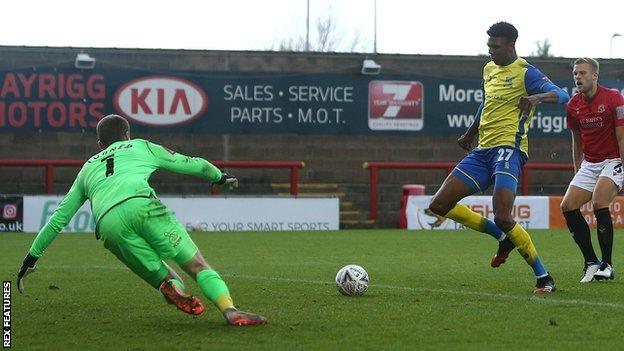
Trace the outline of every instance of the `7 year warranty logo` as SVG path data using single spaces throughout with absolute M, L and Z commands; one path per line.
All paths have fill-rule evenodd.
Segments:
M 424 124 L 423 122 L 424 112 L 423 107 L 424 89 L 421 82 L 413 81 L 372 81 L 369 83 L 368 116 L 368 125 L 371 130 L 394 130 L 417 131 L 422 129 Z

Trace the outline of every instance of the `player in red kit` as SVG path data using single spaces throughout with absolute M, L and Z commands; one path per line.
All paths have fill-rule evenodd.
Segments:
M 624 97 L 616 90 L 606 88 L 598 85 L 599 65 L 596 60 L 589 58 L 579 58 L 574 62 L 573 77 L 579 92 L 569 100 L 567 107 L 567 122 L 572 134 L 572 152 L 575 174 L 565 194 L 561 206 L 567 225 L 583 255 L 585 264 L 581 284 L 597 280 L 610 280 L 614 278 L 612 263 L 613 227 L 609 206 L 622 187 L 624 176 L 622 168 L 622 156 L 624 156 Z M 580 211 L 580 207 L 591 200 L 597 224 L 598 239 L 602 255 L 602 261 L 597 258 L 592 245 L 589 227 Z

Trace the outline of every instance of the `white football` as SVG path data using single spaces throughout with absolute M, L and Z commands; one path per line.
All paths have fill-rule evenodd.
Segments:
M 343 267 L 338 271 L 335 279 L 337 287 L 340 293 L 351 296 L 358 296 L 363 294 L 367 291 L 369 283 L 369 277 L 365 269 L 358 265 L 351 264 Z

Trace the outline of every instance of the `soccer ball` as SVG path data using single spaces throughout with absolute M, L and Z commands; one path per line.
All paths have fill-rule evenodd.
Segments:
M 369 277 L 367 272 L 360 266 L 352 264 L 343 267 L 338 271 L 335 279 L 338 290 L 344 295 L 355 296 L 363 295 L 367 291 L 369 283 Z

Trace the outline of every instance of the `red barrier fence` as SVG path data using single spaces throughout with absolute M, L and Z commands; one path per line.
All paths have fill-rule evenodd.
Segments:
M 370 214 L 369 218 L 373 220 L 377 220 L 378 210 L 378 178 L 380 169 L 441 169 L 446 170 L 447 176 L 457 164 L 453 162 L 363 162 L 363 168 L 369 168 L 370 180 Z M 529 186 L 529 174 L 530 170 L 573 170 L 573 164 L 537 163 L 532 163 L 528 162 L 523 168 L 521 182 L 521 195 L 527 195 Z
M 85 161 L 76 159 L 0 159 L 0 166 L 19 167 L 45 167 L 45 190 L 47 194 L 53 194 L 54 190 L 54 169 L 57 167 L 81 167 Z M 210 161 L 216 166 L 222 168 L 285 168 L 290 169 L 290 192 L 293 196 L 298 194 L 298 184 L 299 170 L 305 166 L 305 163 L 301 161 L 243 161 L 237 160 L 235 161 Z

